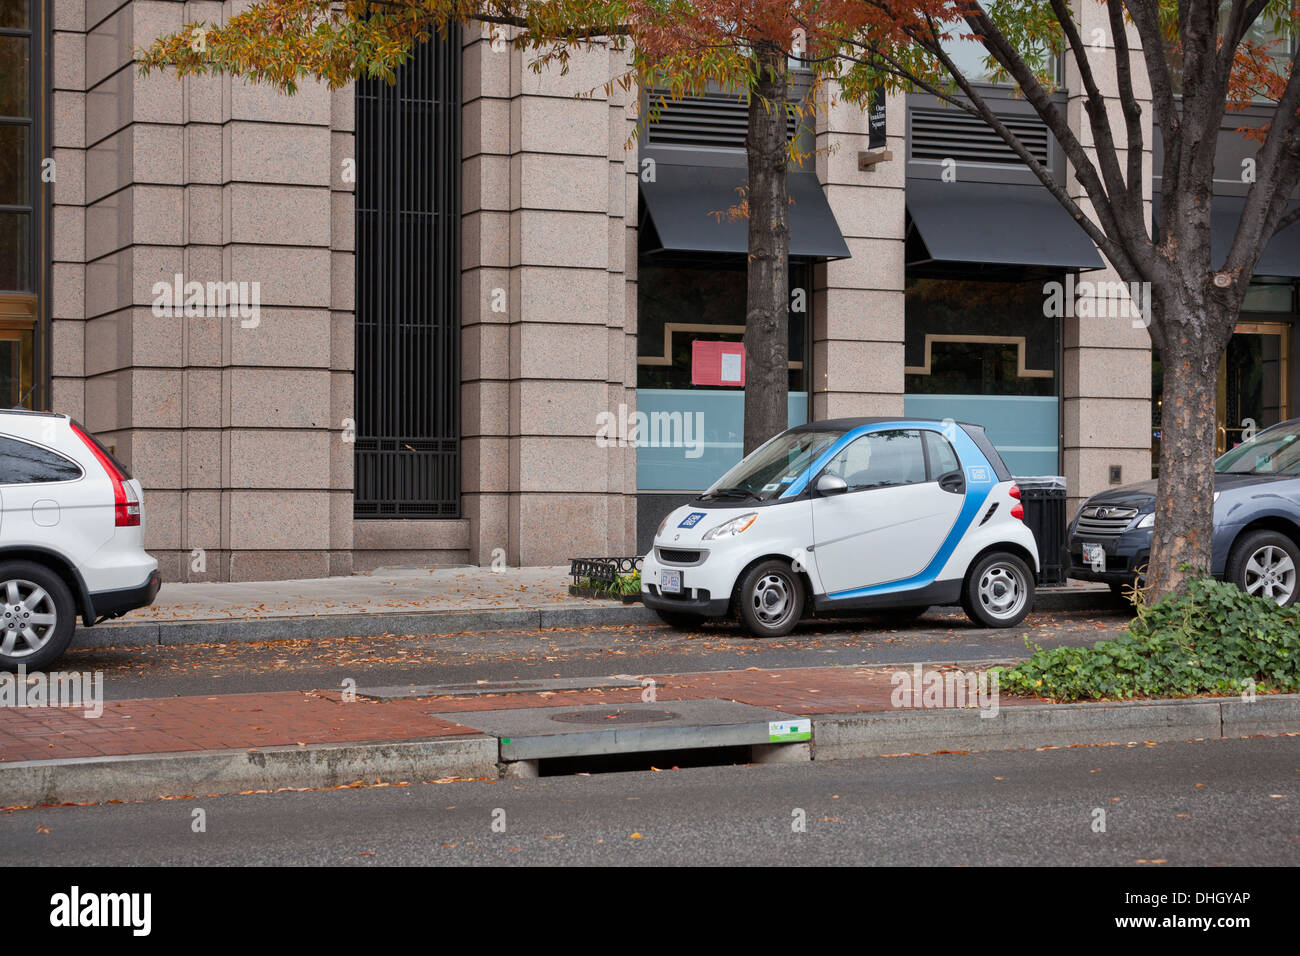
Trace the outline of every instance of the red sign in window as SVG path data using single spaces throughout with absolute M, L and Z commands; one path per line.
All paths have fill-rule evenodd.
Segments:
M 696 385 L 741 387 L 745 386 L 745 350 L 744 343 L 695 340 L 693 344 L 692 365 L 692 383 Z

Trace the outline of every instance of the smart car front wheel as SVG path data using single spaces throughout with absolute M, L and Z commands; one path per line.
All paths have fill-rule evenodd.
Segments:
M 972 621 L 985 627 L 1010 627 L 1019 623 L 1028 613 L 1032 606 L 1034 591 L 1033 577 L 1027 564 L 1016 555 L 1004 552 L 995 552 L 984 557 L 973 566 L 966 579 L 963 594 L 963 607 Z
M 755 635 L 761 637 L 777 637 L 789 633 L 801 618 L 804 604 L 804 589 L 801 577 L 786 562 L 774 559 L 759 563 L 745 574 L 738 591 L 739 612 L 744 625 Z

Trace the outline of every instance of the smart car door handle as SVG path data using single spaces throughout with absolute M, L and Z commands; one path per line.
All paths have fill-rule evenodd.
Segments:
M 939 485 L 942 490 L 953 493 L 964 493 L 965 488 L 963 475 L 958 472 L 952 472 L 942 476 L 939 480 Z

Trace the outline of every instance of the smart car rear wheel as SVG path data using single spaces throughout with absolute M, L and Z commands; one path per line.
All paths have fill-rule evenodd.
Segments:
M 1034 592 L 1033 576 L 1027 564 L 1016 555 L 1004 552 L 996 552 L 986 556 L 976 563 L 967 576 L 963 596 L 963 607 L 974 622 L 986 627 L 1011 627 L 1022 621 L 1032 607 Z
M 787 563 L 774 559 L 759 563 L 744 576 L 738 592 L 739 611 L 742 621 L 753 634 L 762 637 L 781 636 L 790 632 L 803 614 L 804 590 L 801 578 Z
M 14 672 L 21 666 L 30 671 L 42 669 L 60 656 L 71 641 L 75 622 L 75 607 L 71 594 L 62 579 L 48 568 L 31 562 L 13 561 L 0 564 L 0 668 Z
M 1277 532 L 1262 530 L 1247 534 L 1233 547 L 1228 564 L 1228 578 L 1245 592 L 1253 596 L 1267 598 L 1282 607 L 1295 604 L 1299 592 L 1297 574 L 1300 567 L 1300 550 L 1294 542 Z

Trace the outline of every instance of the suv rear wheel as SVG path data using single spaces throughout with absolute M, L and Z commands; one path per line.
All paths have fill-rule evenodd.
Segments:
M 75 624 L 75 606 L 71 593 L 62 579 L 47 567 L 27 561 L 0 562 L 0 669 L 15 671 L 21 666 L 28 671 L 41 670 L 60 656 L 71 642 Z

